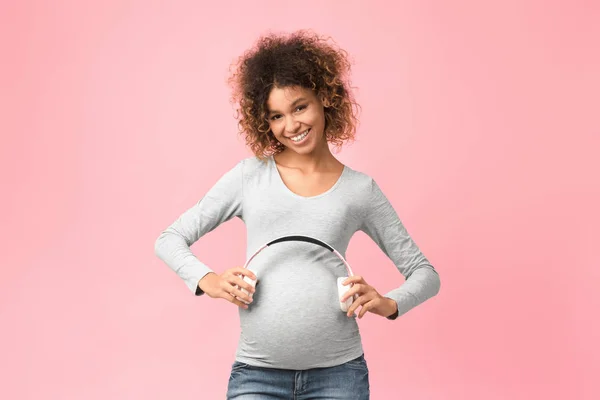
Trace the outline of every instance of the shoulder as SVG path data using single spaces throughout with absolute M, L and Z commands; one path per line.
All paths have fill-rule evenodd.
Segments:
M 362 223 L 367 225 L 378 224 L 389 225 L 391 218 L 397 218 L 397 215 L 391 203 L 378 184 L 374 177 L 366 173 L 350 169 L 348 175 L 350 178 L 351 195 L 354 200 L 357 213 L 362 219 Z
M 262 160 L 255 156 L 251 156 L 243 159 L 239 162 L 238 166 L 240 166 L 243 172 L 242 172 L 245 179 L 251 179 L 252 177 L 259 176 L 265 173 L 268 169 L 268 159 Z
M 379 189 L 375 180 L 372 176 L 364 172 L 359 171 L 352 168 L 347 165 L 346 164 L 345 169 L 346 180 L 349 184 L 348 186 L 352 188 L 355 193 L 365 200 L 367 200 Z

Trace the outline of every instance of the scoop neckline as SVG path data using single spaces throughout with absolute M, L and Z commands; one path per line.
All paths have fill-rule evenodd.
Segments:
M 347 173 L 348 168 L 344 163 L 342 171 L 340 175 L 336 181 L 330 188 L 323 192 L 319 194 L 312 196 L 303 196 L 298 194 L 294 192 L 285 184 L 274 159 L 274 156 L 271 155 L 269 158 L 270 167 L 273 171 L 276 176 L 278 183 L 283 189 L 286 192 L 290 195 L 297 198 L 307 200 L 316 199 L 327 195 L 335 190 L 340 184 Z

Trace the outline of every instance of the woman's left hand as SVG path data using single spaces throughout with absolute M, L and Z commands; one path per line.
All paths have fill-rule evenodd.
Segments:
M 384 317 L 387 317 L 395 313 L 397 309 L 397 305 L 395 301 L 389 298 L 382 296 L 371 286 L 366 282 L 362 276 L 351 276 L 342 283 L 344 285 L 354 284 L 340 299 L 343 303 L 346 299 L 358 294 L 358 296 L 349 308 L 347 313 L 348 317 L 352 316 L 359 306 L 363 305 L 358 316 L 359 320 L 368 311 Z

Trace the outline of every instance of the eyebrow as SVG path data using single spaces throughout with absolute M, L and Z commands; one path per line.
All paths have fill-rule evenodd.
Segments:
M 292 109 L 299 103 L 308 101 L 307 100 L 307 99 L 303 97 L 299 97 L 291 103 L 291 107 Z M 276 110 L 270 110 L 269 113 L 269 115 L 275 114 L 280 112 Z

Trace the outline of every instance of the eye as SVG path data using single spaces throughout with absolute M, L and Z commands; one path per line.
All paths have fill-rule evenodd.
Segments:
M 307 105 L 298 105 L 300 106 L 296 107 L 295 111 L 299 112 L 302 111 L 307 108 Z
M 277 114 L 272 116 L 271 115 L 270 120 L 274 121 L 281 118 L 281 115 Z

